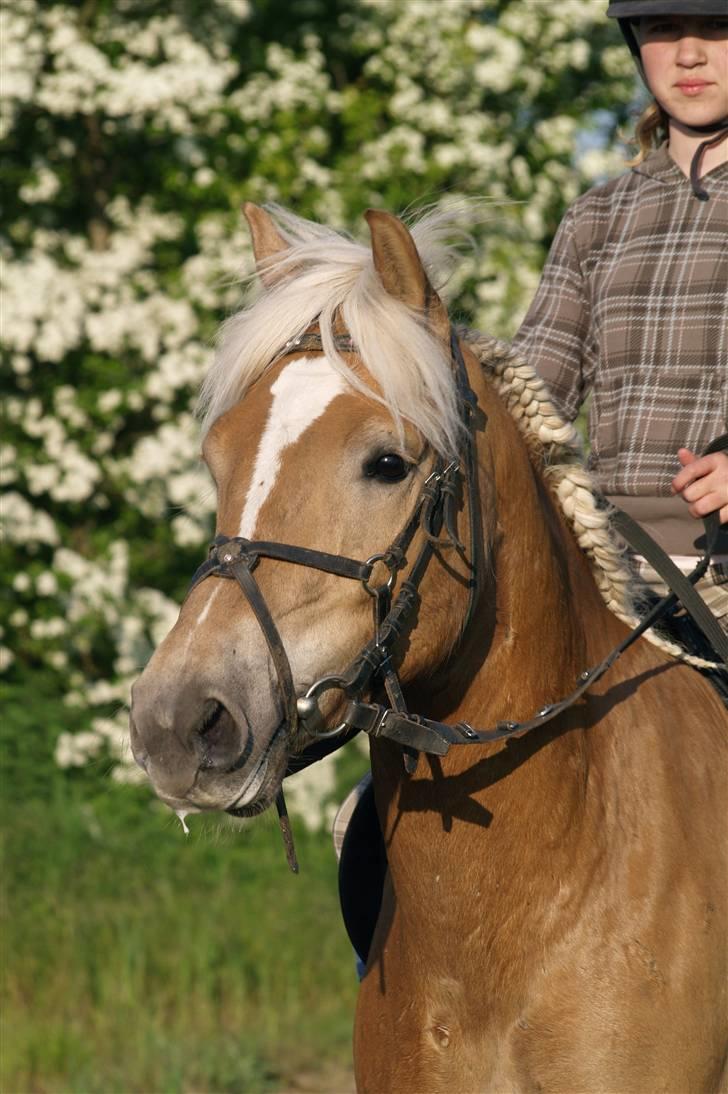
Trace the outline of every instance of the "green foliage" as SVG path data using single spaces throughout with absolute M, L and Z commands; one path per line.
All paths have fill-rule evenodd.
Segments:
M 54 720 L 53 702 L 40 698 L 32 713 L 21 695 L 6 692 L 3 751 L 15 775 L 4 779 L 4 876 L 7 889 L 3 912 L 4 1019 L 0 1086 L 7 1091 L 77 1091 L 85 1094 L 139 1091 L 265 1091 L 348 1058 L 356 980 L 353 958 L 339 915 L 334 861 L 328 838 L 295 826 L 302 875 L 289 874 L 273 818 L 242 827 L 213 818 L 194 817 L 186 839 L 175 818 L 144 791 L 113 785 L 97 770 L 87 768 L 70 774 L 51 767 L 51 749 L 38 749 L 38 717 Z

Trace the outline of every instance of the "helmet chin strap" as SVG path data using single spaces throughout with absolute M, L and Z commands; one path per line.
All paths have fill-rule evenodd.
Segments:
M 712 146 L 718 143 L 728 135 L 728 116 L 717 121 L 703 125 L 689 125 L 668 114 L 669 119 L 677 122 L 690 133 L 703 135 L 707 134 L 708 138 L 700 143 L 693 154 L 690 166 L 689 178 L 694 195 L 701 201 L 708 201 L 710 197 L 709 193 L 701 183 L 700 174 L 700 167 L 704 153 Z
M 714 134 L 699 145 L 692 158 L 690 169 L 690 180 L 693 192 L 700 201 L 708 201 L 710 196 L 701 183 L 699 171 L 702 158 L 706 150 L 713 145 L 719 143 L 724 137 L 728 136 L 728 121 L 724 118 L 721 123 L 717 123 L 709 127 L 688 127 L 693 131 L 701 133 L 708 132 Z
M 693 132 L 701 134 L 711 134 L 724 131 L 728 131 L 728 117 L 724 117 L 718 121 L 711 123 L 697 126 L 684 123 L 679 123 L 686 128 Z

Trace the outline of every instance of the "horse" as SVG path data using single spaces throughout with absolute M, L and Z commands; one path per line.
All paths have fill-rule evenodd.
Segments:
M 726 1084 L 726 711 L 705 677 L 643 636 L 562 710 L 559 703 L 587 669 L 624 640 L 632 611 L 628 571 L 573 447 L 573 428 L 559 418 L 534 370 L 494 338 L 467 338 L 455 330 L 436 287 L 446 250 L 444 221 L 431 213 L 409 228 L 392 214 L 369 210 L 370 245 L 287 213 L 245 206 L 260 282 L 257 298 L 227 320 L 203 393 L 203 455 L 217 488 L 217 540 L 181 607 L 178 620 L 134 685 L 130 718 L 132 749 L 160 798 L 178 812 L 218 810 L 251 817 L 277 801 L 289 762 L 319 738 L 371 713 L 371 762 L 376 806 L 389 864 L 382 905 L 357 1003 L 353 1041 L 357 1088 L 370 1094 L 560 1091 L 716 1091 Z M 503 731 L 474 740 L 472 725 L 510 726 L 552 708 L 525 736 Z M 430 725 L 452 725 L 453 746 L 416 743 Z M 386 733 L 401 715 L 416 737 Z

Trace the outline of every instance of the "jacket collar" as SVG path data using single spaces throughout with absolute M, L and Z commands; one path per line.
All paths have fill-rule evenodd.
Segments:
M 689 179 L 672 159 L 669 154 L 667 141 L 665 141 L 639 164 L 632 168 L 633 172 L 666 184 L 674 184 L 681 183 L 687 186 L 691 185 Z M 724 182 L 728 187 L 728 160 L 713 168 L 706 174 L 702 176 L 702 183 L 719 184 L 718 189 L 722 192 L 724 188 Z

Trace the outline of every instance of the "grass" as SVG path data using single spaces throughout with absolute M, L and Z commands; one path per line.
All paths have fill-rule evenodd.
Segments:
M 297 1075 L 344 1067 L 348 1061 L 356 981 L 351 954 L 339 913 L 333 853 L 327 836 L 306 834 L 294 820 L 301 875 L 289 874 L 276 822 L 267 816 L 241 829 L 215 817 L 191 817 L 191 835 L 185 839 L 176 818 L 142 790 L 121 787 L 98 774 L 59 772 L 41 749 L 17 743 L 10 750 L 15 770 L 5 777 L 4 900 L 2 931 L 4 996 L 0 1083 L 4 1094 L 59 1092 L 86 1094 L 267 1092 L 291 1082 Z M 26 751 L 37 759 L 31 771 Z

